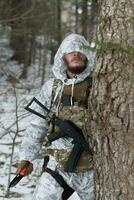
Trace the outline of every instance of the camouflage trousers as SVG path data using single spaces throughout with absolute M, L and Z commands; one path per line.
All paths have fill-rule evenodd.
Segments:
M 59 171 L 59 172 L 63 177 L 66 182 L 76 191 L 79 196 L 81 200 L 94 200 L 93 181 L 93 171 L 84 172 L 74 173 L 68 173 L 63 171 Z M 33 200 L 62 200 L 61 196 L 63 191 L 63 189 L 56 181 L 51 175 L 46 172 L 44 172 L 40 178 L 35 190 L 33 197 Z

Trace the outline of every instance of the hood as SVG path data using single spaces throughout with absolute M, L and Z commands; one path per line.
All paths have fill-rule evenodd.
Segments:
M 66 71 L 66 67 L 62 58 L 65 53 L 69 53 L 74 52 L 74 51 L 79 52 L 83 54 L 87 57 L 88 61 L 85 69 L 82 73 L 78 74 L 76 79 L 76 83 L 83 81 L 91 72 L 93 68 L 95 57 L 96 53 L 84 47 L 85 46 L 90 47 L 88 42 L 83 36 L 76 34 L 71 34 L 65 38 L 61 44 L 55 56 L 54 60 L 54 64 L 52 70 L 54 74 L 54 76 L 58 79 L 59 79 L 67 85 L 68 85 L 72 84 L 73 80 L 72 79 L 68 79 L 67 81 Z

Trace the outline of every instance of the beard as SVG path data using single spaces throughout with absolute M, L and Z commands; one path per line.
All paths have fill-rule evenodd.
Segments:
M 86 68 L 86 66 L 88 61 L 86 58 L 84 65 L 83 66 L 79 66 L 71 67 L 67 61 L 68 60 L 64 59 L 65 65 L 66 63 L 67 69 L 68 71 L 75 74 L 79 74 L 85 70 Z
M 68 71 L 70 71 L 70 72 L 75 74 L 79 74 L 85 70 L 86 66 L 86 65 L 79 67 L 75 66 L 77 67 L 73 67 L 67 66 Z

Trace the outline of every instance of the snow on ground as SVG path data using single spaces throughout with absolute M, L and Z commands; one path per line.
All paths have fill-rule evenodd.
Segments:
M 12 51 L 9 47 L 8 40 L 8 36 L 0 34 L 0 70 L 0 87 L 0 145 L 0 200 L 5 200 L 9 199 L 14 200 L 32 200 L 32 196 L 37 180 L 41 173 L 42 163 L 42 159 L 37 159 L 34 163 L 34 172 L 30 175 L 28 177 L 24 177 L 16 186 L 10 189 L 9 198 L 5 197 L 7 190 L 8 181 L 9 175 L 9 170 L 11 155 L 13 144 L 13 138 L 15 137 L 17 125 L 16 127 L 16 96 L 17 98 L 17 105 L 18 109 L 17 114 L 18 118 L 19 132 L 15 140 L 13 159 L 11 171 L 11 181 L 15 177 L 16 173 L 16 167 L 15 167 L 19 160 L 19 146 L 22 140 L 24 134 L 25 128 L 29 124 L 28 118 L 29 114 L 24 108 L 31 99 L 39 93 L 40 88 L 41 78 L 35 76 L 34 69 L 36 72 L 37 65 L 31 65 L 28 72 L 29 76 L 27 80 L 21 80 L 15 85 L 15 89 L 9 81 L 7 81 L 7 76 L 12 75 L 17 78 L 19 77 L 21 70 L 22 66 L 18 65 L 17 62 L 9 61 L 9 59 L 12 55 Z M 45 76 L 45 81 L 49 77 L 50 73 L 50 68 L 48 64 Z
M 8 199 L 15 200 L 17 199 L 22 200 L 32 199 L 32 195 L 37 179 L 37 178 L 41 172 L 41 160 L 37 160 L 34 165 L 35 167 L 33 174 L 28 177 L 23 178 L 16 186 L 10 189 L 10 196 L 7 198 L 4 197 L 6 193 L 7 189 L 8 180 L 9 172 L 9 167 L 12 149 L 13 142 L 13 138 L 16 134 L 16 130 L 15 105 L 16 107 L 15 102 L 14 91 L 9 87 L 12 87 L 7 85 L 7 86 L 3 88 L 1 86 L 1 93 L 2 91 L 6 92 L 4 95 L 0 96 L 0 102 L 1 106 L 0 111 L 0 181 L 1 179 L 0 186 L 0 200 L 4 200 Z M 19 132 L 16 138 L 14 151 L 13 162 L 12 164 L 14 165 L 18 163 L 19 157 L 18 155 L 19 151 L 19 146 L 23 137 L 25 128 L 28 124 L 29 123 L 28 119 L 28 115 L 30 115 L 24 109 L 25 105 L 27 104 L 28 100 L 32 98 L 37 91 L 33 91 L 27 95 L 25 90 L 20 89 L 16 89 L 17 96 L 18 100 L 18 116 Z M 12 166 L 11 173 L 12 173 L 11 178 L 11 180 L 15 177 L 16 167 Z
M 13 140 L 12 138 L 14 137 L 16 132 L 15 105 L 15 101 L 14 92 L 11 87 L 12 86 L 8 85 L 3 87 L 0 87 L 0 93 L 3 89 L 4 93 L 5 94 L 0 96 L 0 102 L 1 106 L 0 111 L 0 181 L 1 179 L 0 186 L 0 200 L 4 200 L 8 199 L 15 200 L 19 199 L 20 200 L 32 200 L 32 194 L 34 190 L 37 180 L 38 177 L 41 173 L 42 164 L 42 160 L 36 160 L 34 164 L 34 172 L 28 178 L 26 177 L 21 180 L 16 186 L 10 189 L 10 196 L 7 198 L 4 197 L 6 193 L 7 189 L 8 180 L 9 172 L 9 165 L 11 156 Z M 34 95 L 38 93 L 39 89 L 39 88 L 35 89 L 35 88 L 29 93 L 23 89 L 16 89 L 16 91 L 18 99 L 18 115 L 19 131 L 20 131 L 16 139 L 14 151 L 12 171 L 11 169 L 12 176 L 11 174 L 11 180 L 15 177 L 16 169 L 15 164 L 18 163 L 19 157 L 18 155 L 19 151 L 19 146 L 22 140 L 24 133 L 25 128 L 28 124 L 29 123 L 28 119 L 29 113 L 27 113 L 24 109 L 25 106 Z

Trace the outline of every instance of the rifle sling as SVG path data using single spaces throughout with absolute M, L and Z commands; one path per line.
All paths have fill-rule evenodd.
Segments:
M 50 168 L 46 168 L 45 171 L 46 172 L 50 174 L 59 184 L 64 190 L 62 194 L 62 200 L 66 200 L 74 193 L 74 189 L 68 185 L 62 176 L 56 171 L 51 170 Z

